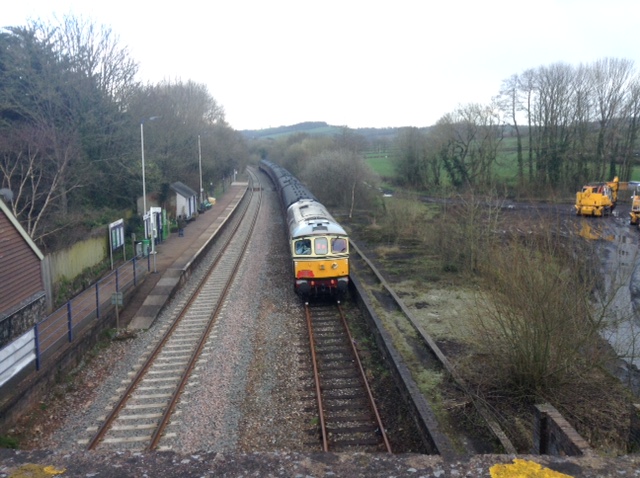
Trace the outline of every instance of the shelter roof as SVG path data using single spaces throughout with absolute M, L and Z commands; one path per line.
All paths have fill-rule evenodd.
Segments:
M 177 181 L 171 184 L 170 183 L 170 188 L 177 193 L 186 198 L 192 197 L 197 195 L 196 191 L 195 191 L 180 181 Z

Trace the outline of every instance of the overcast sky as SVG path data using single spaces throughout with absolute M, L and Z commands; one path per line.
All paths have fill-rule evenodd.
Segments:
M 0 11 L 0 26 L 24 26 L 28 19 L 49 19 L 70 14 L 110 27 L 140 66 L 139 79 L 147 84 L 168 80 L 190 80 L 207 85 L 210 93 L 225 109 L 227 120 L 234 129 L 258 129 L 311 121 L 325 121 L 330 124 L 354 128 L 367 127 L 430 126 L 459 105 L 475 102 L 487 104 L 499 90 L 502 80 L 527 69 L 559 62 L 572 64 L 589 63 L 605 57 L 630 59 L 640 68 L 640 0 L 538 0 L 526 3 L 503 0 L 387 0 L 330 0 L 316 1 L 294 0 L 185 0 L 173 2 L 138 0 L 89 1 L 85 0 L 7 0 Z

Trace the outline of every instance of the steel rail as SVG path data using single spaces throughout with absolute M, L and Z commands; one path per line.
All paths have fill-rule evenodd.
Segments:
M 384 427 L 370 387 L 356 347 L 348 326 L 343 310 L 338 302 L 337 306 L 345 332 L 346 333 L 358 367 L 363 384 L 366 390 L 370 405 L 373 412 L 385 445 L 386 450 L 389 454 L 393 452 Z
M 215 324 L 215 319 L 218 315 L 230 290 L 244 256 L 244 254 L 238 254 L 238 258 L 233 266 L 233 271 L 226 284 L 215 309 L 212 313 L 208 324 L 198 342 L 198 345 L 194 351 L 180 382 L 176 388 L 162 417 L 160 423 L 151 436 L 151 441 L 147 449 L 149 451 L 156 449 L 164 431 L 167 426 L 190 377 L 206 344 L 214 324 Z M 257 209 L 254 215 L 246 237 L 242 246 L 245 251 L 248 245 L 259 214 L 262 203 L 262 195 L 260 195 Z
M 173 322 L 156 345 L 141 367 L 135 375 L 117 402 L 98 429 L 96 433 L 87 446 L 87 450 L 94 450 L 102 440 L 138 385 L 146 375 L 151 366 L 179 325 L 182 321 L 190 307 L 195 301 L 223 256 L 222 252 L 230 245 L 232 239 L 238 231 L 243 219 L 247 212 L 251 201 L 248 200 L 242 214 L 223 244 L 220 251 L 208 270 L 206 275 L 198 285 L 195 291 L 188 299 L 180 314 Z M 252 197 L 255 189 L 251 188 Z M 212 314 L 209 319 L 214 319 Z M 238 256 L 242 257 L 242 253 Z
M 320 383 L 319 374 L 315 349 L 313 328 L 312 324 L 310 311 L 308 303 L 305 303 L 305 312 L 309 334 L 310 346 L 314 377 L 320 424 L 323 448 L 324 453 L 329 451 L 328 442 L 328 436 L 324 416 L 322 394 Z
M 365 400 L 371 413 L 369 417 L 370 423 L 374 424 L 376 432 L 382 439 L 385 448 L 388 453 L 392 453 L 391 446 L 385 430 L 364 370 L 347 323 L 346 318 L 340 305 L 336 303 L 339 319 L 334 313 L 332 321 L 338 328 L 335 333 L 343 334 L 342 339 L 348 341 L 349 345 L 343 344 L 344 350 L 349 356 L 348 362 L 351 368 L 355 367 L 358 369 L 354 376 L 357 380 L 362 391 L 366 396 Z M 326 405 L 324 396 L 326 384 L 322 384 L 322 374 L 318 361 L 318 350 L 323 348 L 316 346 L 316 336 L 311 315 L 311 310 L 308 303 L 305 303 L 305 313 L 309 335 L 310 347 L 319 420 L 323 451 L 327 452 L 334 446 L 329 444 L 329 435 L 327 417 L 324 409 Z M 350 421 L 346 416 L 341 421 Z M 324 377 L 330 382 L 331 378 Z
M 147 451 L 152 451 L 156 449 L 164 431 L 166 428 L 188 381 L 205 346 L 212 328 L 215 324 L 215 320 L 223 306 L 226 297 L 239 270 L 239 266 L 243 260 L 244 254 L 240 253 L 233 267 L 233 271 L 228 280 L 221 295 L 215 310 L 211 314 L 210 319 L 206 328 L 203 332 L 197 346 L 192 355 L 179 383 L 174 392 L 164 413 L 157 427 L 153 433 Z M 262 195 L 260 195 L 258 201 L 258 205 L 247 234 L 241 249 L 245 250 L 249 243 L 261 208 Z

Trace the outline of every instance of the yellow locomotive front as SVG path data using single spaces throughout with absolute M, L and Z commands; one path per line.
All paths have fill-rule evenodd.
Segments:
M 345 231 L 329 214 L 321 204 L 310 200 L 303 200 L 291 206 L 288 211 L 290 240 L 294 279 L 294 286 L 297 293 L 304 298 L 330 295 L 340 297 L 347 293 L 349 270 L 349 250 L 348 237 Z

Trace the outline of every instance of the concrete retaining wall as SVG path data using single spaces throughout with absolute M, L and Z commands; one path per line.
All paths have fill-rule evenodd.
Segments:
M 531 453 L 541 455 L 566 456 L 581 456 L 590 455 L 592 452 L 589 445 L 552 405 L 548 404 L 540 404 L 535 406 L 535 411 L 534 434 L 533 440 L 534 448 Z
M 439 432 L 439 425 L 434 413 L 419 390 L 409 371 L 393 345 L 391 339 L 373 309 L 366 295 L 362 293 L 362 289 L 357 278 L 352 276 L 350 280 L 350 290 L 352 298 L 356 301 L 370 327 L 370 331 L 374 334 L 379 350 L 391 373 L 398 389 L 412 415 L 417 426 L 421 433 L 425 448 L 432 454 L 439 454 L 444 457 L 455 457 L 457 454 L 447 436 Z

